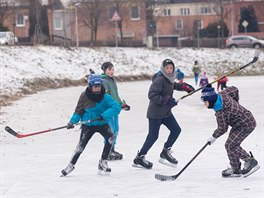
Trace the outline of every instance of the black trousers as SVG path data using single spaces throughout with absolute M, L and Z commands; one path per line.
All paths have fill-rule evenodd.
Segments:
M 108 156 L 110 151 L 113 144 L 114 136 L 108 124 L 100 126 L 90 126 L 82 125 L 82 127 L 79 142 L 75 150 L 72 158 L 70 162 L 70 163 L 75 164 L 77 164 L 76 163 L 87 144 L 93 135 L 97 132 L 101 134 L 104 138 L 106 140 L 107 140 L 104 145 L 103 151 L 101 157 L 101 159 L 107 159 Z

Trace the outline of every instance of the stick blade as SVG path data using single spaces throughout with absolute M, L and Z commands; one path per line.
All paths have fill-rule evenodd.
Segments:
M 13 130 L 13 129 L 8 126 L 6 126 L 5 129 L 7 132 L 16 137 L 19 137 L 19 134 Z
M 170 176 L 159 174 L 155 174 L 155 179 L 162 181 L 172 181 L 176 179 L 178 177 L 174 176 Z
M 255 53 L 255 55 L 252 61 L 252 63 L 254 63 L 258 61 L 260 53 L 260 50 L 256 50 Z

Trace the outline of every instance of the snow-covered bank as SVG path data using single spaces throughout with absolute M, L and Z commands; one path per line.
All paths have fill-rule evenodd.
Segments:
M 43 46 L 0 46 L 0 103 L 13 97 L 19 97 L 22 95 L 38 91 L 47 88 L 53 88 L 66 86 L 74 84 L 78 85 L 82 83 L 83 77 L 88 73 L 90 68 L 101 74 L 100 66 L 103 62 L 110 61 L 114 63 L 116 72 L 116 76 L 150 76 L 158 70 L 163 59 L 170 58 L 175 62 L 176 67 L 180 68 L 187 76 L 192 76 L 191 68 L 194 60 L 198 60 L 204 70 L 211 76 L 218 74 L 222 74 L 235 68 L 246 64 L 254 58 L 255 49 L 215 49 L 205 48 L 199 49 L 185 48 L 181 49 L 169 48 L 163 48 L 152 50 L 144 48 L 72 48 L 71 50 L 59 47 Z M 258 75 L 264 75 L 264 68 L 263 51 L 260 56 L 260 60 L 252 66 L 241 72 L 245 74 Z

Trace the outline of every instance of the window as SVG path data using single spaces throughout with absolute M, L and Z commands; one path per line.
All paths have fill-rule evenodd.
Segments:
M 16 17 L 16 26 L 20 27 L 25 26 L 25 22 L 24 15 L 22 14 L 17 14 Z
M 62 18 L 60 17 L 55 17 L 54 22 L 54 29 L 57 30 L 62 30 Z
M 196 27 L 196 28 L 201 29 L 203 28 L 203 24 L 202 20 L 197 20 L 195 21 Z
M 211 11 L 209 7 L 201 7 L 200 10 L 201 14 L 207 14 L 211 13 Z
M 136 20 L 140 19 L 139 12 L 139 7 L 137 6 L 132 6 L 131 9 L 131 18 L 132 20 Z
M 180 11 L 181 15 L 190 15 L 190 9 L 188 8 L 181 8 Z
M 171 10 L 169 9 L 164 9 L 164 16 L 171 16 Z
M 183 28 L 183 24 L 182 20 L 177 20 L 176 23 L 176 30 L 182 30 Z

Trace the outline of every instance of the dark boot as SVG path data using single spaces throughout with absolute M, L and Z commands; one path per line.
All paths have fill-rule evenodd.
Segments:
M 226 170 L 222 171 L 222 176 L 226 178 L 231 177 L 240 177 L 241 175 L 241 171 L 240 167 L 238 168 L 230 167 L 232 168 L 227 168 Z
M 150 162 L 145 159 L 145 155 L 139 155 L 139 153 L 138 153 L 133 162 L 134 162 L 133 166 L 136 167 L 142 167 L 147 169 L 151 169 L 153 165 L 154 164 Z
M 244 166 L 244 167 L 241 172 L 243 173 L 241 174 L 245 177 L 253 173 L 259 169 L 261 167 L 258 164 L 258 162 L 253 156 L 251 152 L 250 151 L 251 156 L 249 160 L 245 161 Z
M 172 148 L 165 149 L 167 148 L 163 148 L 162 152 L 160 153 L 160 157 L 159 162 L 164 164 L 167 165 L 171 166 L 175 166 L 179 163 L 178 162 L 171 154 L 171 150 L 170 149 Z
M 62 175 L 60 176 L 65 176 L 72 172 L 73 171 L 75 167 L 74 168 L 74 164 L 70 163 L 69 164 L 66 168 L 61 171 Z
M 123 158 L 123 154 L 120 153 L 116 151 L 115 150 L 113 146 L 112 148 L 107 159 L 110 160 L 122 160 Z

